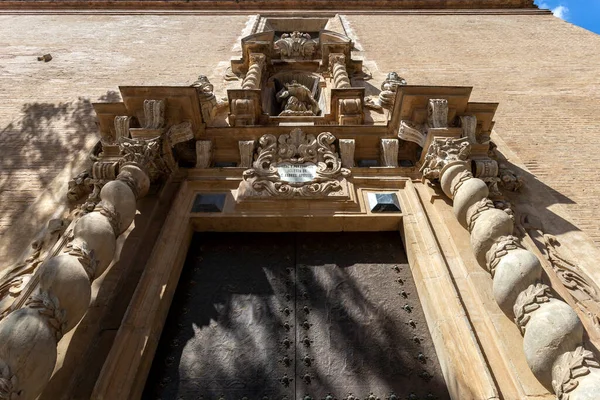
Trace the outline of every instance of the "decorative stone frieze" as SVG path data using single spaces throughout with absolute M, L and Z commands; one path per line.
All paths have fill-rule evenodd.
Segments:
M 259 89 L 261 85 L 262 76 L 262 72 L 265 67 L 266 57 L 263 53 L 251 53 L 249 56 L 249 68 L 247 73 L 242 83 L 242 89 Z
M 444 99 L 430 99 L 428 103 L 428 126 L 431 128 L 446 128 L 448 125 L 448 100 Z M 469 143 L 471 138 L 466 138 L 469 139 Z
M 380 143 L 381 165 L 387 167 L 398 167 L 398 156 L 399 146 L 398 139 L 391 139 L 381 138 Z
M 343 167 L 338 154 L 333 150 L 332 145 L 336 139 L 330 132 L 322 132 L 316 137 L 311 134 L 306 134 L 300 129 L 293 129 L 290 134 L 284 134 L 277 137 L 268 133 L 260 138 L 258 153 L 251 169 L 244 171 L 243 180 L 238 191 L 240 198 L 255 198 L 268 197 L 291 198 L 320 198 L 339 195 L 347 196 L 347 190 L 344 178 L 350 175 L 350 171 Z
M 355 150 L 355 139 L 340 139 L 339 142 L 340 152 L 342 167 L 347 168 L 353 168 L 355 165 L 355 160 L 354 156 Z
M 406 80 L 402 78 L 395 72 L 390 72 L 384 81 L 381 86 L 381 91 L 379 95 L 379 99 L 380 105 L 384 108 L 389 110 L 393 109 L 394 104 L 397 90 L 399 86 L 402 86 L 407 84 Z

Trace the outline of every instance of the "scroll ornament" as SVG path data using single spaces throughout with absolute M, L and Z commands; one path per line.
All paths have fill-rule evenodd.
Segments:
M 277 138 L 269 133 L 260 138 L 257 158 L 253 164 L 253 168 L 244 171 L 243 176 L 244 180 L 256 194 L 264 196 L 276 196 L 286 198 L 298 197 L 302 198 L 325 197 L 330 194 L 343 191 L 341 180 L 350 175 L 350 171 L 342 166 L 341 160 L 332 145 L 336 139 L 334 135 L 328 132 L 322 132 L 316 137 L 311 134 L 305 134 L 301 129 L 294 129 L 291 133 L 282 135 Z M 277 167 L 282 166 L 295 166 L 314 169 L 314 174 L 309 181 L 287 181 L 283 179 Z

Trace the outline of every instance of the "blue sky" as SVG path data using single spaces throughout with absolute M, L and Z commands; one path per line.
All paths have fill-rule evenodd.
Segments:
M 594 32 L 600 35 L 600 0 L 535 0 L 535 3 L 541 8 L 546 8 L 552 10 L 555 16 Z

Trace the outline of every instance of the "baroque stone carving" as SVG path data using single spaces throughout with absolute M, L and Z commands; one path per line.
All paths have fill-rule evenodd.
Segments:
M 354 158 L 355 146 L 355 139 L 339 139 L 340 154 L 341 158 L 342 166 L 346 168 L 351 168 L 355 166 Z
M 90 171 L 86 170 L 77 175 L 71 179 L 68 183 L 68 188 L 67 197 L 69 201 L 77 201 L 90 194 L 93 190 L 93 186 L 90 182 Z
M 401 77 L 395 72 L 390 72 L 384 81 L 381 86 L 381 91 L 379 95 L 379 99 L 380 105 L 384 108 L 388 109 L 392 109 L 394 105 L 396 93 L 399 86 L 407 85 L 407 81 Z
M 452 138 L 441 139 L 435 139 L 430 146 L 420 169 L 425 179 L 439 179 L 441 169 L 453 161 L 466 161 L 470 154 L 470 144 L 467 138 L 454 139 Z
M 415 143 L 422 147 L 425 145 L 426 134 L 423 131 L 423 127 L 415 124 L 410 121 L 402 120 L 401 119 L 398 133 L 398 137 L 403 140 Z
M 249 56 L 249 68 L 247 73 L 242 83 L 242 89 L 247 89 L 255 90 L 260 88 L 262 77 L 262 72 L 265 66 L 266 58 L 265 54 L 259 53 L 251 53 Z
M 163 175 L 168 174 L 174 169 L 170 147 L 167 152 L 163 152 L 163 137 L 157 137 L 152 139 L 138 139 L 120 138 L 120 145 L 122 157 L 119 161 L 120 165 L 134 164 L 144 169 L 152 181 Z
M 596 329 L 600 329 L 600 290 L 587 275 L 583 270 L 559 253 L 559 249 L 561 245 L 558 239 L 552 235 L 544 234 L 543 237 L 546 250 L 546 256 L 552 268 L 563 285 L 577 301 L 577 306 L 585 313 L 589 316 Z
M 114 120 L 115 134 L 116 134 L 114 140 L 111 144 L 118 144 L 119 139 L 122 137 L 130 137 L 129 129 L 132 123 L 133 117 L 129 116 L 116 116 Z
M 44 316 L 48 325 L 55 334 L 57 343 L 62 338 L 65 326 L 66 326 L 66 312 L 60 308 L 59 301 L 57 297 L 48 292 L 38 291 L 31 296 L 30 296 L 25 303 L 25 307 L 37 310 L 40 314 Z
M 318 115 L 321 110 L 310 89 L 294 80 L 290 83 L 285 83 L 284 87 L 276 95 L 277 101 L 281 103 L 281 110 L 280 116 L 311 116 Z
M 564 354 L 557 360 L 553 367 L 552 376 L 553 376 L 552 385 L 555 391 L 558 400 L 569 400 L 571 392 L 579 385 L 578 378 L 590 374 L 590 368 L 600 368 L 600 365 L 591 351 L 587 350 L 581 345 L 575 350 Z
M 93 250 L 88 248 L 86 242 L 80 240 L 76 241 L 71 240 L 67 245 L 65 249 L 65 252 L 70 255 L 75 256 L 84 269 L 89 278 L 90 282 L 94 279 L 94 275 L 98 264 L 98 260 L 96 258 Z
M 495 270 L 502 257 L 508 254 L 508 250 L 514 250 L 519 248 L 523 248 L 520 244 L 518 238 L 514 236 L 510 235 L 500 237 L 492 246 L 486 255 L 486 265 L 493 279 L 495 274 Z
M 505 166 L 503 163 L 499 167 L 499 176 L 500 180 L 499 184 L 504 189 L 515 192 L 520 190 L 524 184 L 524 180 L 513 171 Z
M 428 105 L 428 124 L 430 128 L 447 128 L 448 110 L 448 101 L 445 99 L 430 99 Z
M 250 168 L 253 161 L 253 158 L 255 146 L 255 140 L 250 140 L 248 141 L 239 141 L 238 143 L 240 154 L 240 160 L 239 167 Z
M 495 208 L 492 201 L 486 198 L 480 200 L 468 209 L 466 218 L 467 224 L 467 229 L 471 232 L 477 220 L 482 213 L 487 210 Z M 458 191 L 459 184 L 463 181 L 459 180 L 456 186 L 456 191 L 453 192 L 455 193 Z M 463 175 L 463 176 L 467 177 L 467 174 Z
M 0 360 L 0 400 L 17 400 L 21 397 L 17 389 L 18 385 L 17 376 L 11 373 L 10 367 L 2 360 Z
M 548 302 L 552 296 L 549 288 L 546 284 L 538 283 L 528 287 L 527 289 L 520 293 L 514 306 L 513 309 L 515 317 L 515 323 L 520 329 L 522 333 L 525 333 L 526 325 L 529 321 L 531 317 L 530 313 L 538 309 L 542 303 Z
M 317 47 L 317 40 L 311 38 L 311 36 L 307 33 L 303 33 L 296 31 L 282 34 L 280 39 L 275 42 L 275 45 L 280 51 L 282 58 L 297 58 L 312 59 Z
M 300 129 L 295 129 L 289 134 L 283 134 L 278 138 L 268 133 L 260 138 L 257 158 L 253 164 L 253 168 L 244 171 L 243 176 L 244 182 L 252 191 L 251 195 L 262 196 L 275 196 L 283 198 L 302 197 L 300 198 L 325 197 L 334 193 L 343 191 L 341 179 L 350 175 L 350 171 L 342 167 L 339 157 L 332 145 L 336 139 L 330 132 L 322 132 L 316 137 L 311 134 L 306 134 Z M 291 170 L 297 169 L 300 173 L 281 176 Z
M 399 144 L 397 139 L 387 139 L 383 138 L 380 140 L 381 162 L 382 166 L 389 167 L 398 167 L 398 156 Z
M 214 117 L 216 113 L 218 103 L 213 91 L 214 87 L 205 75 L 199 75 L 198 78 L 191 86 L 196 88 L 197 93 L 200 104 L 202 116 L 205 122 L 210 122 Z

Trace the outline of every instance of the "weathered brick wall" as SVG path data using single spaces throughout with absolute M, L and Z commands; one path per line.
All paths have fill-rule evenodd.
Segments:
M 600 245 L 600 186 L 595 184 L 600 153 L 600 115 L 599 111 L 600 89 L 600 36 L 549 15 L 521 16 L 496 15 L 414 16 L 350 16 L 348 18 L 364 49 L 366 58 L 374 59 L 382 72 L 396 71 L 412 85 L 465 85 L 474 87 L 470 101 L 499 102 L 495 130 L 525 164 L 529 170 L 554 192 L 558 201 L 564 204 L 575 224 L 591 236 L 596 243 Z
M 248 18 L 243 15 L 0 15 L 0 185 L 0 265 L 4 266 L 18 256 L 60 203 L 68 177 L 80 172 L 76 168 L 96 139 L 91 102 L 117 100 L 118 85 L 179 85 L 192 83 L 199 73 L 207 74 L 219 92 L 222 88 L 222 74 Z M 600 243 L 600 217 L 595 211 L 600 205 L 600 188 L 594 184 L 600 143 L 592 137 L 600 128 L 598 108 L 600 73 L 600 37 L 548 15 L 362 15 L 351 14 L 347 18 L 364 51 L 362 55 L 377 64 L 379 75 L 394 70 L 407 79 L 409 84 L 474 86 L 472 101 L 499 102 L 496 131 L 544 183 L 559 194 L 558 199 L 566 204 L 574 222 Z M 54 59 L 47 63 L 37 61 L 36 56 L 50 52 Z

